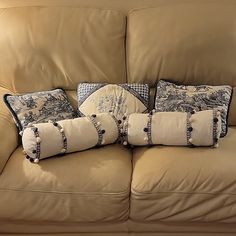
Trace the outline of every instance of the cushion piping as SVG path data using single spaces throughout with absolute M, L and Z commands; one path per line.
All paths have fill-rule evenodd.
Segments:
M 127 190 L 120 192 L 114 193 L 116 192 L 110 192 L 112 193 L 106 192 L 81 192 L 73 191 L 75 192 L 69 191 L 56 191 L 38 190 L 31 190 L 23 189 L 5 188 L 0 188 L 0 191 L 7 191 L 24 192 L 48 193 L 61 194 L 69 194 L 82 195 L 86 196 L 103 195 L 110 195 L 125 196 L 131 192 L 128 190 Z
M 183 192 L 179 191 L 167 191 L 153 192 L 155 193 L 149 192 L 139 192 L 133 189 L 131 189 L 131 197 L 140 196 L 138 197 L 143 196 L 143 197 L 148 196 L 155 196 L 161 194 L 193 194 L 191 195 L 198 194 L 215 195 L 215 196 L 224 195 L 230 195 L 234 196 L 235 195 L 236 197 L 236 193 L 232 193 L 218 192 L 189 192 L 181 191 Z

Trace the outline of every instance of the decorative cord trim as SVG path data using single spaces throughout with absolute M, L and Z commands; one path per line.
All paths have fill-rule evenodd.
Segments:
M 92 114 L 92 116 L 88 116 L 88 118 L 89 118 L 91 122 L 94 126 L 98 134 L 98 141 L 96 145 L 99 146 L 102 144 L 103 139 L 103 135 L 101 131 L 99 122 L 97 122 L 93 116 Z
M 123 133 L 121 138 L 122 138 L 123 145 L 128 145 L 129 144 L 128 139 L 128 129 L 129 123 L 128 125 L 129 115 L 127 115 L 126 118 L 126 120 L 123 124 Z
M 118 121 L 113 114 L 110 114 L 113 119 L 114 120 L 117 127 L 118 132 L 118 136 L 115 142 L 119 142 L 117 141 L 121 140 L 121 136 L 122 132 L 121 134 L 121 128 L 119 123 L 118 122 Z
M 126 116 L 126 121 L 124 123 L 124 131 L 123 135 L 124 141 L 125 142 L 128 144 L 129 143 L 128 136 L 128 132 L 129 128 L 128 130 L 129 124 L 128 119 L 129 121 L 129 115 Z
M 66 136 L 63 128 L 59 123 L 55 122 L 52 124 L 57 128 L 60 133 L 62 137 L 63 145 L 63 149 L 62 147 L 61 154 L 62 154 L 66 153 L 68 148 L 67 142 L 67 138 Z
M 38 163 L 40 159 L 41 145 L 40 146 L 41 140 L 39 135 L 38 128 L 33 126 L 32 126 L 31 130 L 33 131 L 36 141 L 36 149 L 31 152 L 36 155 L 35 156 L 34 158 L 27 156 L 25 157 L 30 160 L 30 162 Z
M 148 128 L 147 134 L 148 140 L 148 144 L 151 145 L 153 144 L 152 139 L 152 134 L 151 136 L 152 130 L 152 114 L 149 114 L 148 117 L 147 129 Z
M 187 113 L 186 118 L 186 132 L 187 144 L 188 146 L 192 146 L 193 145 L 190 141 L 192 140 L 191 136 L 192 136 L 191 132 L 193 131 L 191 131 L 192 127 L 191 124 L 190 119 L 192 115 L 191 113 Z
M 39 132 L 38 133 L 38 128 L 34 128 L 34 132 L 36 139 L 36 159 L 40 160 L 38 159 L 40 159 L 41 145 L 40 146 L 41 141 L 42 140 L 37 140 L 38 137 L 40 139 Z
M 218 130 L 218 120 L 217 115 L 218 117 L 217 112 L 217 110 L 214 109 L 213 112 L 213 144 L 215 147 L 218 143 L 218 136 L 217 138 Z

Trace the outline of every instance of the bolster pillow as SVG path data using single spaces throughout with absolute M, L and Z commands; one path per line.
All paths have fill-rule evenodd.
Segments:
M 220 112 L 213 110 L 203 111 L 190 113 L 180 112 L 159 112 L 152 114 L 132 114 L 129 116 L 124 128 L 124 132 L 122 136 L 126 137 L 123 142 L 124 146 L 128 144 L 141 146 L 148 145 L 158 145 L 202 146 L 213 146 L 217 147 L 221 129 L 221 123 Z
M 32 162 L 38 163 L 40 160 L 51 156 L 85 150 L 93 147 L 113 143 L 118 139 L 119 135 L 119 128 L 116 119 L 111 115 L 107 113 L 100 113 L 100 114 L 72 119 L 63 120 L 58 122 L 54 122 L 42 123 L 31 125 L 24 130 L 22 137 L 22 141 L 24 152 L 27 158 Z

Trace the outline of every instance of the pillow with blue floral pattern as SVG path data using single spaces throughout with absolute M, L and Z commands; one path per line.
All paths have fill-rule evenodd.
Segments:
M 208 110 L 216 109 L 221 112 L 222 126 L 221 137 L 224 137 L 227 133 L 227 120 L 230 103 L 231 99 L 232 91 L 232 87 L 227 85 L 216 86 L 202 85 L 194 86 L 178 85 L 174 83 L 163 80 L 160 80 L 157 85 L 155 104 L 155 110 L 158 112 L 176 112 L 174 111 L 183 112 L 201 111 Z
M 58 121 L 66 119 L 71 119 L 76 117 L 76 113 L 69 101 L 65 92 L 63 89 L 54 89 L 56 90 L 37 92 L 20 95 L 16 95 L 6 94 L 4 96 L 4 101 L 11 113 L 16 124 L 20 131 L 23 131 L 30 123 L 32 124 L 48 122 L 50 120 L 54 121 Z

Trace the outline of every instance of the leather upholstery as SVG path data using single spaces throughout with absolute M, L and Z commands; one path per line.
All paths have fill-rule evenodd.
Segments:
M 189 2 L 207 3 L 213 3 L 213 4 L 218 2 L 227 4 L 228 3 L 235 3 L 235 0 L 179 0 L 118 0 L 120 1 L 114 0 L 59 0 L 54 1 L 50 0 L 14 0 L 0 0 L 0 8 L 22 7 L 23 6 L 60 6 L 83 7 L 90 8 L 92 7 L 106 9 L 118 10 L 124 12 L 126 15 L 130 10 L 134 9 L 147 8 L 160 6 L 172 4 L 177 4 Z
M 130 151 L 117 145 L 108 145 L 108 146 L 75 153 L 67 155 L 61 158 L 52 158 L 43 161 L 36 165 L 29 162 L 22 153 L 22 148 L 20 147 L 14 152 L 0 177 L 0 193 L 1 197 L 0 202 L 0 220 L 7 220 L 43 221 L 58 222 L 93 222 L 120 221 L 128 219 L 129 209 L 129 204 L 130 184 L 132 168 L 131 167 L 131 155 Z
M 75 90 L 67 90 L 66 93 L 69 101 L 74 109 L 77 110 L 78 108 L 77 93 Z
M 0 136 L 1 134 L 0 141 L 0 175 L 7 161 L 12 153 L 16 148 L 18 144 L 18 132 L 15 124 L 9 111 L 3 101 L 3 95 L 10 92 L 10 91 L 6 89 L 0 88 Z
M 128 16 L 128 42 L 127 47 L 128 82 L 147 82 L 153 86 L 160 79 L 171 79 L 179 83 L 194 84 L 226 85 L 236 86 L 236 69 L 234 65 L 236 58 L 236 37 L 233 33 L 236 28 L 236 15 L 235 17 L 236 4 L 193 4 L 187 3 L 183 4 L 175 4 L 148 9 L 131 11 Z
M 201 148 L 165 147 L 157 146 L 149 149 L 145 148 L 139 148 L 134 151 L 133 158 L 133 173 L 131 191 L 131 206 L 130 217 L 134 220 L 150 222 L 156 221 L 175 222 L 209 222 L 236 223 L 236 200 L 235 196 L 236 192 L 235 170 L 236 166 L 235 158 L 236 148 L 235 144 L 236 136 L 236 128 L 230 128 L 227 136 L 221 140 L 219 149 Z
M 168 77 L 180 83 L 197 84 L 203 83 L 236 85 L 235 74 L 235 0 L 99 0 L 34 0 L 1 0 L 0 5 L 0 96 L 0 171 L 5 167 L 0 177 L 0 234 L 6 235 L 10 233 L 55 235 L 59 232 L 63 235 L 151 235 L 155 236 L 186 235 L 191 236 L 202 235 L 236 235 L 235 220 L 235 152 L 236 128 L 230 128 L 228 136 L 220 143 L 219 149 L 199 148 L 194 149 L 169 147 L 138 148 L 134 150 L 133 169 L 131 165 L 132 153 L 128 150 L 116 145 L 70 154 L 62 158 L 53 158 L 43 161 L 38 165 L 31 164 L 24 159 L 21 146 L 15 151 L 18 144 L 17 130 L 10 115 L 2 101 L 2 94 L 44 90 L 59 87 L 65 88 L 73 106 L 77 109 L 76 88 L 78 82 L 106 82 L 117 83 L 146 81 L 153 86 L 159 78 Z M 236 99 L 233 95 L 229 119 L 230 125 L 236 125 Z M 155 90 L 151 89 L 152 98 L 150 102 L 153 108 Z M 132 9 L 152 7 L 154 9 L 136 10 Z M 190 46 L 196 40 L 196 50 Z M 128 75 L 126 79 L 126 61 L 128 65 Z M 58 6 L 55 8 L 46 8 L 41 6 Z M 127 29 L 126 18 L 130 10 Z M 36 7 L 18 8 L 25 5 Z M 130 197 L 130 187 L 132 183 L 132 192 Z M 185 19 L 190 16 L 191 22 Z M 192 8 L 190 2 L 195 4 Z
M 15 233 L 25 236 L 27 232 L 30 235 L 34 235 L 39 234 L 55 236 L 54 232 L 60 232 L 60 235 L 64 236 L 73 235 L 75 234 L 79 236 L 126 236 L 130 235 L 135 236 L 148 236 L 146 235 L 155 236 L 226 236 L 234 236 L 236 232 L 234 224 L 215 223 L 211 223 L 183 222 L 179 223 L 173 222 L 147 222 L 133 221 L 129 219 L 129 220 L 122 222 L 115 222 L 115 221 L 107 223 L 93 222 L 95 223 L 86 223 L 60 222 L 60 224 L 55 224 L 55 222 L 42 222 L 38 223 L 27 221 L 0 221 L 1 229 L 2 232 Z
M 53 8 L 28 7 L 24 8 L 10 8 L 0 12 L 0 29 L 0 49 L 1 53 L 0 62 L 0 86 L 19 93 L 46 90 L 59 87 L 70 90 L 76 90 L 78 82 L 107 82 L 120 83 L 124 82 L 126 78 L 125 53 L 125 47 L 124 43 L 126 24 L 126 17 L 120 12 L 109 10 L 57 7 Z
M 236 29 L 236 18 L 235 14 L 236 8 L 236 4 L 225 4 L 221 2 L 216 4 L 208 3 L 203 4 L 196 3 L 192 4 L 186 2 L 182 4 L 170 4 L 164 5 L 154 8 L 140 9 L 131 11 L 128 16 L 127 47 L 127 67 L 128 82 L 150 83 L 153 87 L 159 79 L 167 79 L 176 82 L 189 85 L 198 85 L 202 84 L 217 85 L 227 85 L 236 86 L 236 69 L 235 65 L 236 57 L 236 35 L 233 33 Z M 235 115 L 230 116 L 231 125 L 236 125 Z M 236 114 L 236 107 L 231 106 L 231 114 Z

